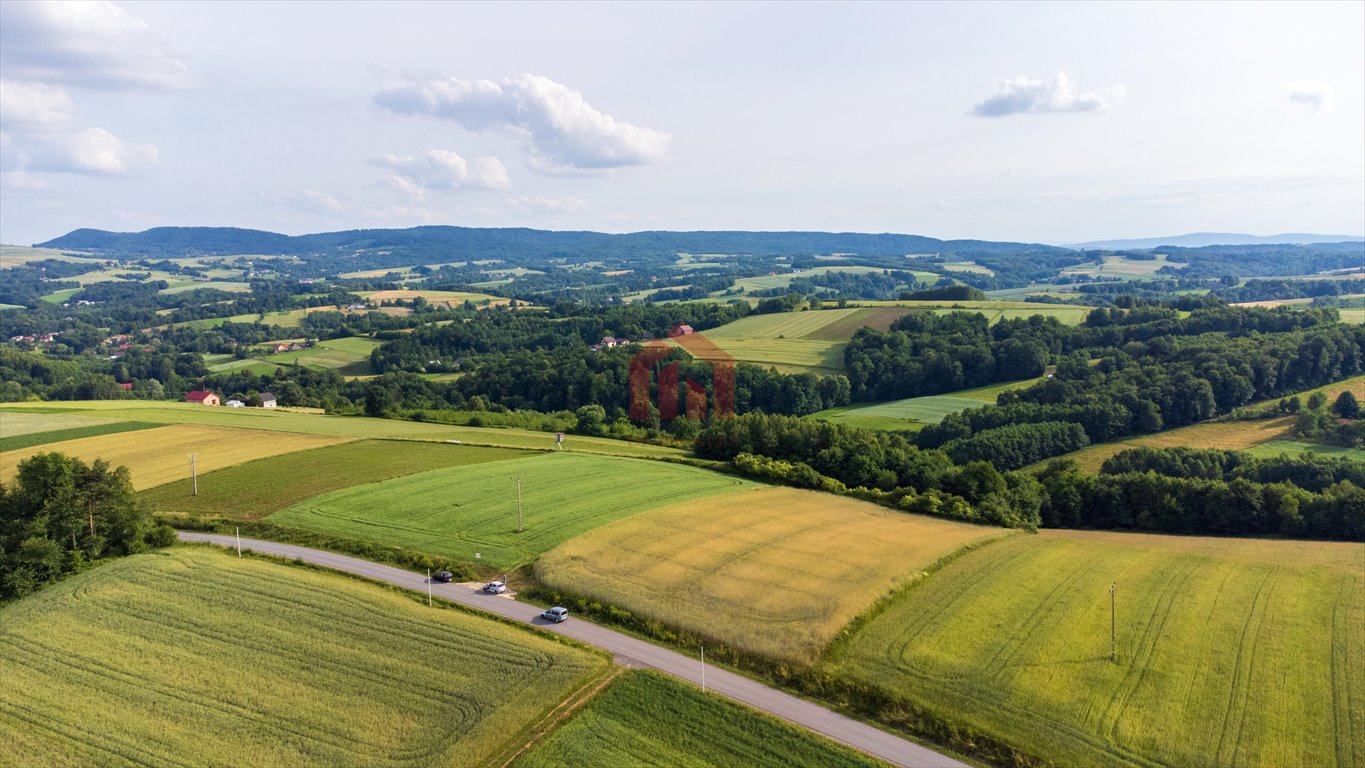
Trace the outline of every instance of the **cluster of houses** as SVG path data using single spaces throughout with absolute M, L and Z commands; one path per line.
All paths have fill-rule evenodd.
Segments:
M 281 342 L 273 345 L 272 354 L 278 354 L 291 351 L 300 351 L 309 348 L 310 344 L 297 342 Z
M 185 397 L 185 402 L 211 406 L 218 406 L 223 405 L 236 408 L 247 407 L 243 401 L 231 399 L 223 403 L 218 395 L 209 390 L 194 390 L 187 393 Z M 259 393 L 262 408 L 277 408 L 277 400 L 275 394 L 268 392 Z
M 9 341 L 16 344 L 23 343 L 54 343 L 59 333 L 46 333 L 48 334 L 28 335 L 18 335 L 10 337 Z

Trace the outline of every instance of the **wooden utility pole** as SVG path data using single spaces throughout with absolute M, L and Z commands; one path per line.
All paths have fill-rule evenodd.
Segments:
M 190 464 L 192 479 L 192 489 L 193 487 L 192 495 L 197 496 L 197 481 L 196 458 L 196 454 L 191 453 L 190 456 Z
M 705 664 L 704 645 L 700 646 L 701 670 L 701 687 L 704 694 L 706 691 L 705 670 L 706 672 Z
M 1112 582 L 1111 588 L 1111 662 L 1116 662 L 1116 582 Z
M 519 474 L 516 478 L 516 504 L 518 523 L 517 533 L 523 532 L 523 520 L 521 494 L 521 477 Z

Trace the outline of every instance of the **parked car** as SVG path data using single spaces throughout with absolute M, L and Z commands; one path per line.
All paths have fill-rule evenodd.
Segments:
M 452 581 L 454 577 L 450 571 L 440 571 L 434 575 L 433 579 L 438 582 L 444 583 L 448 583 Z
M 506 591 L 507 588 L 505 583 L 499 579 L 488 583 L 483 586 L 483 591 L 493 594 L 500 594 Z
M 542 613 L 542 617 L 546 619 L 557 623 L 562 622 L 568 618 L 568 610 L 563 607 L 556 606 L 548 609 Z

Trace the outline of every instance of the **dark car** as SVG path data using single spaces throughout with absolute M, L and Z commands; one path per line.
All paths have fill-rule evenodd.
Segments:
M 452 581 L 454 577 L 450 571 L 440 571 L 433 576 L 433 580 L 437 582 L 448 583 Z

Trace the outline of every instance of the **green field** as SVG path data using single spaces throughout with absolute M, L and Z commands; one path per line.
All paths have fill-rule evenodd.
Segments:
M 722 500 L 704 499 L 674 504 L 591 530 L 543 555 L 535 564 L 536 575 L 546 586 L 620 607 L 716 643 L 781 660 L 812 662 L 846 624 L 875 600 L 934 561 L 968 543 L 1007 533 L 998 529 L 891 511 L 867 502 L 805 490 L 760 486 Z
M 277 353 L 271 352 L 274 342 L 256 346 L 254 350 L 257 356 L 241 359 L 228 355 L 205 356 L 205 362 L 211 372 L 220 372 L 243 369 L 259 373 L 269 373 L 282 366 L 297 364 L 303 367 L 318 370 L 336 370 L 344 375 L 368 375 L 373 373 L 369 365 L 370 353 L 383 342 L 368 337 L 342 337 L 318 342 L 307 349 Z
M 1004 391 L 1032 386 L 1042 379 L 1029 379 L 990 385 L 956 392 L 949 395 L 925 396 L 869 405 L 852 405 L 818 412 L 805 418 L 869 429 L 911 431 L 917 430 L 928 424 L 937 424 L 948 414 L 995 403 L 999 394 Z
M 1035 536 L 1015 536 L 966 554 L 894 600 L 837 650 L 829 671 L 892 690 L 949 717 L 1063 765 L 1112 766 L 1356 766 L 1365 754 L 1365 545 L 1344 543 L 1205 538 L 1112 533 L 1045 531 Z M 1110 661 L 1110 585 L 1117 583 L 1117 664 Z
M 732 284 L 731 289 L 741 289 L 748 292 L 786 288 L 794 279 L 824 274 L 828 272 L 862 274 L 883 272 L 885 268 L 851 265 L 829 265 L 803 270 L 771 275 L 739 278 Z M 939 279 L 940 275 L 924 272 L 917 272 L 916 276 L 924 275 L 931 282 Z M 718 292 L 712 295 L 719 295 L 724 292 Z
M 523 457 L 527 452 L 510 449 L 431 443 L 362 440 L 253 461 L 201 475 L 198 482 L 198 496 L 192 495 L 191 480 L 183 479 L 144 491 L 139 495 L 158 513 L 187 515 L 201 518 L 256 519 L 319 495 L 350 487 L 441 468 Z
M 267 520 L 275 524 L 381 544 L 402 546 L 463 561 L 475 561 L 492 568 L 511 568 L 531 561 L 536 555 L 572 537 L 611 521 L 666 504 L 727 493 L 751 486 L 747 481 L 702 469 L 669 463 L 563 453 L 534 455 L 502 461 L 422 472 L 380 482 L 357 485 L 314 497 L 270 515 Z M 516 481 L 520 475 L 524 530 L 517 532 Z
M 1276 439 L 1255 445 L 1246 451 L 1252 455 L 1262 457 L 1274 457 L 1284 454 L 1291 456 L 1297 456 L 1303 453 L 1317 454 L 1324 456 L 1348 458 L 1352 460 L 1365 462 L 1365 449 L 1352 448 L 1336 445 L 1288 440 Z
M 734 360 L 765 366 L 773 366 L 784 372 L 797 373 L 811 371 L 818 373 L 834 373 L 843 371 L 843 357 L 845 344 L 859 328 L 867 325 L 885 331 L 894 320 L 909 311 L 895 308 L 847 308 L 812 311 L 751 315 L 703 333 Z
M 608 659 L 532 633 L 456 610 L 433 609 L 386 589 L 360 581 L 201 547 L 181 547 L 131 557 L 79 574 L 0 610 L 0 764 L 22 766 L 146 765 L 151 766 L 287 766 L 352 765 L 424 768 L 480 764 L 523 742 L 529 727 L 570 693 L 605 670 Z
M 84 438 L 156 428 L 163 425 L 145 422 L 116 422 L 38 432 L 31 432 L 12 435 L 4 429 L 0 429 L 0 452 L 11 451 Z M 3 426 L 8 428 L 8 419 Z
M 1115 255 L 1104 257 L 1102 261 L 1065 268 L 1061 271 L 1061 275 L 1085 275 L 1095 277 L 1118 277 L 1126 279 L 1132 279 L 1153 276 L 1158 270 L 1168 266 L 1182 270 L 1187 264 L 1180 262 L 1168 262 L 1166 254 L 1156 254 L 1156 258 L 1152 260 L 1133 259 Z
M 40 413 L 31 413 L 0 410 L 0 439 L 9 438 L 36 433 L 105 425 L 113 423 L 108 419 L 89 416 L 54 412 Z
M 14 268 L 33 261 L 53 260 L 80 264 L 89 263 L 93 266 L 100 266 L 108 261 L 107 257 L 87 256 L 63 250 L 11 245 L 0 245 L 0 268 Z
M 263 318 L 260 313 L 243 314 L 227 317 L 211 318 L 188 321 L 173 324 L 177 327 L 188 327 L 202 329 L 217 327 L 227 322 L 238 323 L 251 323 L 260 322 L 267 325 L 274 325 L 284 327 L 298 327 L 302 319 L 310 309 L 297 309 L 265 313 Z M 319 308 L 312 311 L 335 311 L 335 308 Z
M 699 690 L 653 671 L 627 671 L 564 724 L 513 763 L 513 768 L 558 768 L 562 766 L 629 766 L 667 768 L 785 768 L 789 766 L 818 766 L 828 768 L 881 765 L 872 759 L 756 711 Z
M 212 407 L 175 402 L 117 400 L 113 401 L 73 401 L 0 405 L 0 414 L 21 413 L 46 414 L 77 414 L 116 421 L 139 421 L 166 424 L 198 424 L 224 426 L 284 433 L 442 442 L 461 442 L 469 444 L 544 450 L 555 450 L 554 434 L 529 430 L 454 426 L 388 419 L 292 412 L 278 409 Z M 563 445 L 565 452 L 576 452 L 649 457 L 683 456 L 684 452 L 676 448 L 601 438 L 569 435 Z
M 1054 317 L 1064 324 L 1079 325 L 1093 308 L 1088 306 L 1047 304 L 1018 301 L 859 301 L 860 306 L 900 307 L 930 311 L 940 314 L 955 311 L 966 311 L 982 313 L 992 324 L 1000 320 L 1034 316 Z

